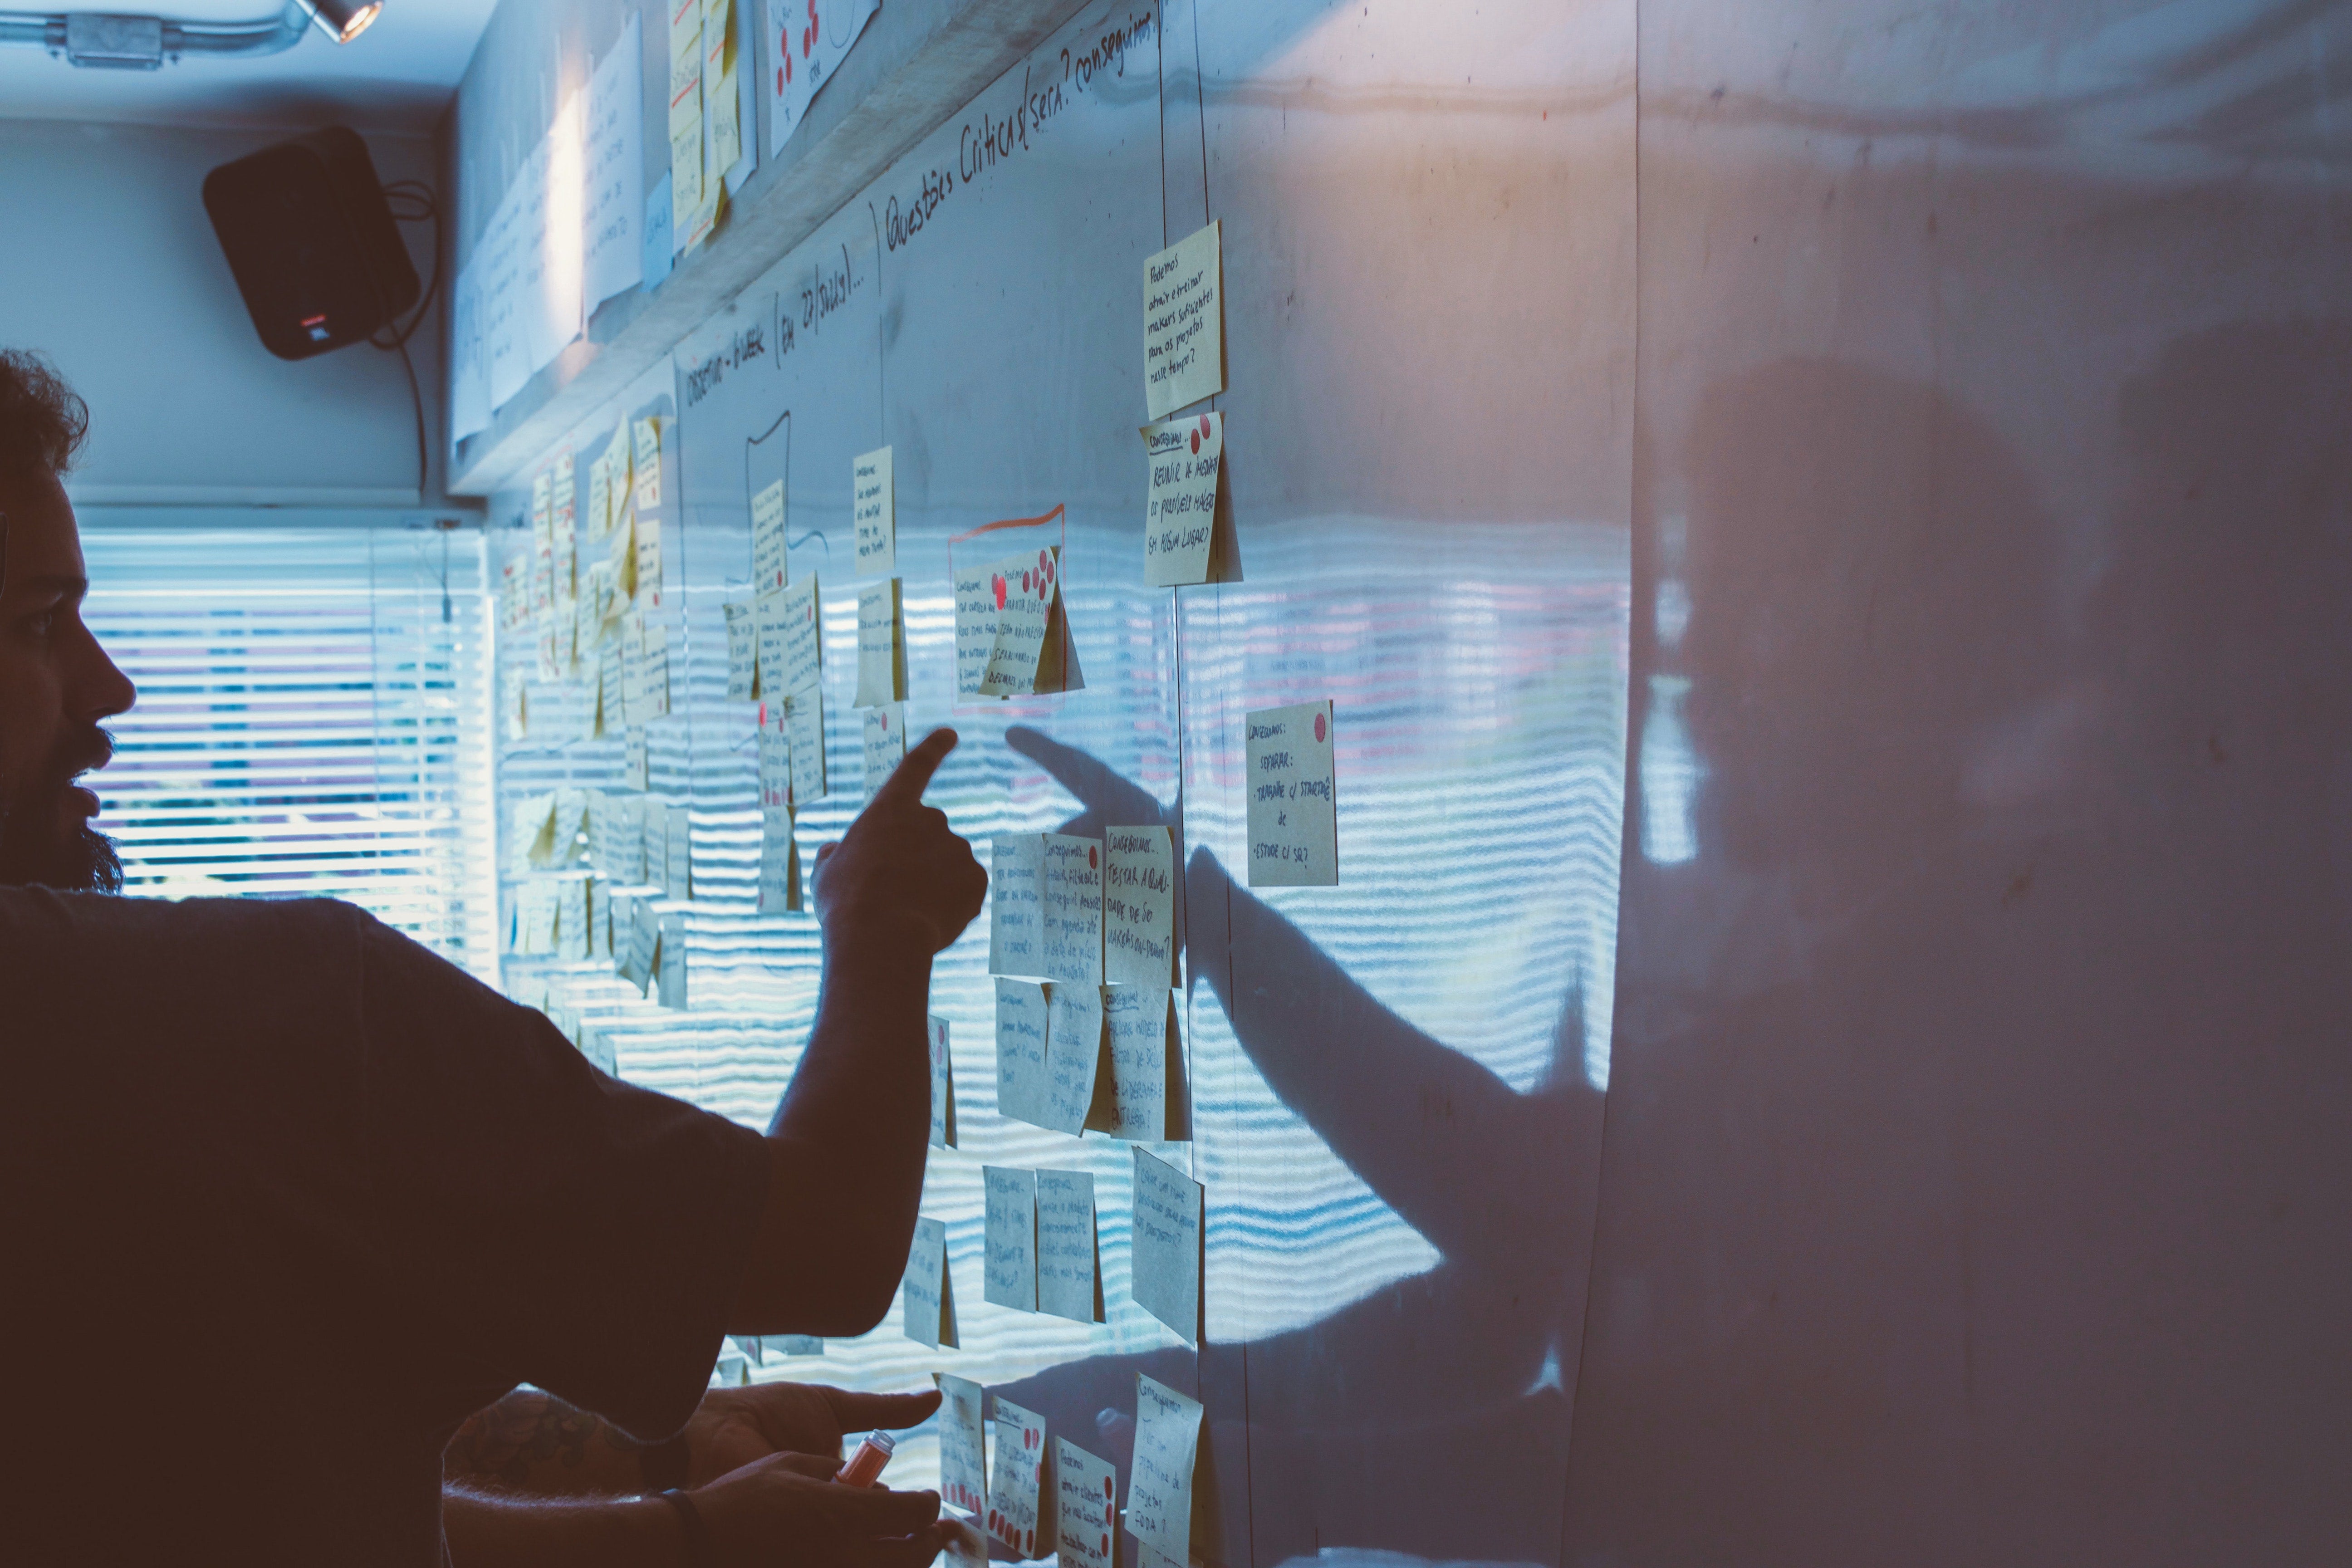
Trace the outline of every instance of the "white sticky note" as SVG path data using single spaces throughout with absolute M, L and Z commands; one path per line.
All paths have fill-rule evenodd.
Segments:
M 736 51 L 734 45 L 732 0 L 703 0 L 702 41 L 709 127 L 705 179 L 716 183 L 731 168 L 743 153 Z
M 1064 1439 L 1055 1439 L 1056 1538 L 1062 1568 L 1115 1568 L 1111 1535 L 1116 1519 L 1116 1471 L 1111 1464 Z
M 702 96 L 701 0 L 671 0 L 669 25 L 668 126 L 674 233 L 687 232 L 703 203 L 704 128 Z
M 788 581 L 785 489 L 781 479 L 760 490 L 752 499 L 753 591 L 756 598 L 782 591 Z
M 759 698 L 779 709 L 792 689 L 787 681 L 785 660 L 786 628 L 783 600 L 781 593 L 757 598 L 754 605 L 754 636 Z
M 853 467 L 853 506 L 856 572 L 859 576 L 894 576 L 897 572 L 895 551 L 895 508 L 892 447 L 887 447 L 856 457 Z
M 1045 836 L 1036 834 L 997 835 L 992 839 L 989 900 L 991 914 L 990 971 L 996 974 L 1042 976 L 1045 972 L 1042 921 Z
M 625 733 L 622 788 L 641 792 L 649 788 L 649 737 L 643 721 L 631 717 Z
M 770 105 L 771 156 L 777 155 L 800 127 L 816 93 L 831 79 L 877 8 L 877 0 L 767 0 L 769 68 L 763 79 Z
M 1246 826 L 1249 843 L 1248 882 L 1250 886 L 1328 886 L 1338 884 L 1332 706 L 1328 700 L 1251 712 L 1246 715 Z
M 621 977 L 644 992 L 651 985 L 660 944 L 660 925 L 651 900 L 641 898 L 635 902 L 626 959 L 621 969 Z
M 858 657 L 856 706 L 867 707 L 903 700 L 906 695 L 905 658 L 899 579 L 894 578 L 860 587 L 858 600 Z
M 1036 1311 L 1035 1183 L 1033 1171 L 984 1165 L 985 1210 L 984 1222 L 984 1297 L 989 1302 L 1024 1311 Z
M 1046 1056 L 1050 1013 L 1045 986 L 1020 980 L 999 978 L 994 982 L 996 1080 L 999 1115 L 1037 1124 L 1045 1113 Z
M 727 700 L 740 702 L 753 700 L 757 695 L 756 623 L 753 605 L 748 602 L 728 602 L 723 605 L 728 646 Z
M 1144 552 L 1145 581 L 1153 586 L 1206 583 L 1211 579 L 1216 502 L 1222 468 L 1223 414 L 1204 412 L 1140 426 L 1148 464 Z
M 863 721 L 864 779 L 865 798 L 868 803 L 904 757 L 907 744 L 902 704 L 894 703 L 864 710 Z
M 1104 1017 L 1101 987 L 1090 984 L 1055 984 L 1048 986 L 1048 1034 L 1042 1100 L 1032 1107 L 1035 1114 L 1025 1119 L 1050 1129 L 1076 1135 L 1081 1131 L 1092 1104 L 1104 1041 Z
M 1104 982 L 1115 985 L 1171 985 L 1181 982 L 1176 961 L 1173 890 L 1175 869 L 1171 831 L 1164 826 L 1105 827 L 1103 905 Z
M 558 886 L 555 922 L 555 954 L 565 962 L 584 962 L 590 957 L 593 940 L 589 926 L 589 883 L 585 879 L 576 876 L 564 879 Z
M 1134 1150 L 1133 1299 L 1192 1344 L 1200 1340 L 1202 1187 L 1181 1171 L 1138 1147 Z
M 762 807 L 762 828 L 756 909 L 761 915 L 800 911 L 803 907 L 801 881 L 793 815 L 789 806 L 780 805 Z
M 585 134 L 586 201 L 583 211 L 583 303 L 591 314 L 605 300 L 640 283 L 643 276 L 643 51 L 641 17 L 632 10 L 612 49 L 596 64 L 590 82 Z M 610 520 L 591 510 L 600 535 Z
M 782 688 L 780 693 L 787 701 L 819 684 L 822 673 L 822 643 L 818 578 L 809 575 L 783 589 L 776 597 L 776 616 L 782 638 Z
M 524 955 L 551 954 L 557 939 L 558 895 L 551 879 L 534 878 L 521 885 L 517 896 L 515 929 L 511 950 Z
M 1103 977 L 1104 886 L 1101 841 L 1075 836 L 1045 835 L 1041 889 L 1041 938 L 1045 976 L 1059 984 L 1081 986 L 1100 985 Z
M 1111 1083 L 1098 1086 L 1087 1124 L 1129 1142 L 1186 1141 L 1191 1136 L 1189 1104 L 1172 992 L 1163 986 L 1117 986 L 1106 988 L 1105 1022 Z
M 997 1395 L 995 1400 L 995 1451 L 990 1477 L 988 1525 L 992 1536 L 1027 1561 L 1041 1558 L 1053 1551 L 1052 1522 L 1055 1515 L 1040 1506 L 1052 1496 L 1045 1419 Z
M 635 419 L 634 428 L 634 446 L 635 504 L 640 512 L 658 508 L 662 501 L 660 421 L 656 416 Z
M 635 603 L 643 608 L 660 609 L 665 575 L 661 519 L 646 515 L 642 510 L 632 509 L 631 531 L 635 552 L 632 568 Z
M 919 1216 L 910 1247 L 909 1262 L 903 1284 L 902 1328 L 906 1337 L 933 1348 L 957 1348 L 958 1342 L 951 1279 L 947 1262 L 947 1228 L 944 1221 Z
M 668 892 L 667 879 L 670 868 L 667 841 L 670 820 L 667 802 L 648 798 L 642 806 L 644 858 L 643 879 L 646 883 Z
M 761 801 L 763 808 L 787 806 L 792 803 L 791 741 L 781 702 L 762 701 L 759 710 L 760 722 L 754 736 Z
M 933 1374 L 943 1399 L 939 1414 L 939 1436 L 941 1466 L 940 1492 L 944 1503 L 974 1515 L 984 1511 L 986 1478 L 983 1433 L 983 1391 L 978 1384 L 940 1372 Z
M 788 703 L 784 719 L 790 739 L 793 805 L 798 810 L 829 793 L 822 689 L 813 686 L 797 693 Z
M 1183 1565 L 1191 1552 L 1193 1477 L 1202 1418 L 1202 1405 L 1139 1373 L 1136 1435 L 1127 1510 L 1127 1528 L 1146 1546 Z
M 950 1040 L 950 1020 L 937 1015 L 928 1015 L 927 1025 L 930 1073 L 930 1117 L 929 1143 L 935 1147 L 954 1148 L 958 1138 Z
M 665 716 L 670 712 L 669 647 L 667 626 L 648 626 L 644 628 L 641 685 L 643 699 L 642 713 L 633 703 L 631 719 L 648 719 Z
M 1104 1321 L 1093 1176 L 1082 1172 L 1041 1169 L 1035 1173 L 1037 1214 L 1037 1302 L 1039 1311 L 1088 1323 Z
M 1221 291 L 1221 225 L 1215 222 L 1147 259 L 1144 283 L 1146 390 L 1148 416 L 1155 420 L 1223 390 L 1224 377 Z

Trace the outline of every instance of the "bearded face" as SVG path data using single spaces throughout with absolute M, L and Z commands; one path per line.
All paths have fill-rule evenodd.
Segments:
M 96 799 L 75 781 L 80 773 L 104 766 L 111 754 L 111 738 L 103 731 L 94 727 L 61 737 L 48 755 L 22 769 L 20 783 L 0 803 L 0 885 L 40 885 L 64 891 L 119 892 L 124 880 L 120 858 L 111 841 L 89 825 Z

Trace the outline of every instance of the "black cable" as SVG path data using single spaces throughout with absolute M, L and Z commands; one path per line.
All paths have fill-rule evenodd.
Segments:
M 371 333 L 367 342 L 378 350 L 399 353 L 411 393 L 417 449 L 417 486 L 420 500 L 425 498 L 429 478 L 429 449 L 420 388 L 406 345 L 433 306 L 441 280 L 442 232 L 438 205 L 429 188 L 418 181 L 404 180 L 383 186 L 388 206 L 398 222 L 431 221 L 434 226 L 433 260 L 427 285 L 404 328 L 394 321 Z M 391 334 L 388 340 L 381 334 L 389 330 Z

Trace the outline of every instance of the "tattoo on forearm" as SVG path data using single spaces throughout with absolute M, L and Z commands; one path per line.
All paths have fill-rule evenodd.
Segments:
M 598 1418 L 542 1393 L 514 1393 L 468 1417 L 444 1450 L 446 1475 L 523 1489 L 553 1480 L 557 1490 L 573 1490 L 593 1483 L 594 1477 L 576 1472 L 619 1470 L 635 1477 L 638 1446 Z

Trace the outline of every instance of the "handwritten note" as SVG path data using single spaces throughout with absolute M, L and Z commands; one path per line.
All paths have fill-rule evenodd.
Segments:
M 1248 883 L 1252 886 L 1328 886 L 1338 884 L 1332 706 L 1328 700 L 1251 712 L 1246 715 L 1246 826 L 1249 842 Z
M 787 584 L 788 567 L 785 494 L 783 481 L 780 479 L 762 489 L 751 500 L 751 516 L 753 555 L 753 586 L 755 597 L 781 592 Z
M 1193 1479 L 1202 1418 L 1202 1405 L 1146 1375 L 1139 1373 L 1136 1434 L 1127 1514 L 1127 1527 L 1146 1546 L 1183 1565 L 1190 1558 Z
M 1000 977 L 995 982 L 995 1036 L 998 1111 L 1003 1116 L 1040 1124 L 1045 1111 L 1046 1057 L 1050 1010 L 1044 985 Z
M 632 506 L 630 535 L 635 549 L 631 569 L 635 602 L 641 606 L 657 610 L 661 604 L 665 575 L 661 520 L 646 514 L 642 509 Z M 653 471 L 658 484 L 658 466 Z
M 930 1145 L 942 1148 L 955 1148 L 958 1136 L 949 1020 L 935 1014 L 926 1017 L 930 1071 Z
M 1174 1167 L 1139 1148 L 1134 1150 L 1133 1299 L 1189 1342 L 1198 1344 L 1201 1333 L 1201 1300 L 1202 1186 Z
M 555 922 L 555 950 L 560 959 L 572 963 L 588 960 L 592 944 L 589 925 L 589 880 L 574 875 L 559 882 Z
M 757 597 L 754 606 L 754 631 L 758 687 L 761 699 L 780 710 L 792 689 L 787 682 L 785 646 L 788 639 L 783 595 L 780 593 Z
M 895 577 L 887 581 L 860 587 L 858 602 L 858 659 L 856 706 L 866 707 L 902 700 L 906 694 L 905 654 L 900 608 L 900 582 Z
M 1059 546 L 1050 546 L 972 567 L 959 567 L 954 584 L 959 691 L 967 696 L 1003 697 L 1061 690 L 1066 683 L 1066 662 L 1061 655 L 1060 619 L 1055 614 L 1059 582 Z
M 1045 954 L 1042 922 L 1045 836 L 1036 834 L 997 835 L 992 839 L 989 900 L 991 914 L 990 973 L 1006 975 L 1043 975 Z
M 771 156 L 777 155 L 800 127 L 815 94 L 833 76 L 877 8 L 877 0 L 767 0 L 769 58 L 772 62 L 764 80 L 770 100 Z
M 1220 223 L 1213 223 L 1177 244 L 1147 258 L 1144 283 L 1147 410 L 1154 420 L 1224 390 Z
M 903 704 L 896 703 L 864 710 L 863 734 L 865 798 L 868 803 L 905 756 L 906 743 Z
M 1101 841 L 1075 836 L 1047 835 L 1044 837 L 1041 924 L 1045 973 L 1053 981 L 1073 985 L 1100 985 L 1103 974 L 1104 889 Z
M 702 100 L 702 0 L 670 0 L 669 26 L 668 121 L 673 230 L 679 235 L 688 231 L 704 203 L 703 184 L 705 121 Z
M 1051 1513 L 1041 1515 L 1041 1501 L 1051 1496 L 1045 1418 L 998 1396 L 995 1400 L 995 1455 L 990 1479 L 988 1523 L 991 1534 L 1025 1560 L 1042 1557 L 1053 1550 Z
M 1102 989 L 1097 985 L 1056 984 L 1049 986 L 1047 1046 L 1042 1101 L 1035 1105 L 1036 1114 L 1027 1119 L 1050 1129 L 1076 1135 L 1081 1131 L 1093 1100 L 1104 1042 Z
M 792 805 L 791 742 L 781 703 L 762 701 L 758 710 L 760 721 L 755 736 L 761 802 L 763 807 L 784 807 Z
M 1211 580 L 1215 512 L 1222 468 L 1223 415 L 1213 411 L 1140 426 L 1147 454 L 1148 479 L 1144 560 L 1146 582 L 1154 586 L 1204 583 Z
M 990 1302 L 1025 1311 L 1036 1311 L 1035 1180 L 1033 1171 L 984 1166 L 984 1298 Z
M 635 503 L 641 512 L 660 507 L 662 499 L 660 421 L 658 416 L 636 418 L 634 426 L 635 450 Z
M 892 448 L 887 446 L 853 459 L 853 499 L 856 571 L 859 576 L 894 576 L 897 572 L 895 547 L 895 505 Z
M 1119 1139 L 1133 1142 L 1183 1141 L 1191 1136 L 1189 1106 L 1172 994 L 1166 986 L 1107 987 L 1105 1011 L 1111 1079 L 1108 1095 L 1098 1087 L 1095 1109 L 1087 1123 Z
M 715 184 L 735 165 L 742 152 L 739 81 L 734 37 L 732 0 L 703 0 L 702 45 L 704 52 L 703 75 L 708 123 L 705 180 Z
M 587 103 L 583 281 L 584 309 L 591 313 L 605 300 L 640 283 L 644 275 L 641 236 L 644 162 L 643 62 L 642 19 L 633 9 L 612 49 L 598 62 L 590 80 Z M 597 532 L 609 527 L 609 519 L 591 506 Z
M 906 1337 L 933 1348 L 959 1346 L 950 1279 L 947 1262 L 947 1228 L 944 1221 L 920 1216 L 917 1221 L 902 1289 L 902 1327 Z
M 818 685 L 822 673 L 822 647 L 819 580 L 813 574 L 787 586 L 773 597 L 782 637 L 782 689 L 771 696 L 780 696 L 788 703 Z
M 790 738 L 793 805 L 798 809 L 824 796 L 829 791 L 822 689 L 813 686 L 796 694 L 787 707 L 785 720 Z
M 761 915 L 799 911 L 803 909 L 802 888 L 793 815 L 789 805 L 780 805 L 762 807 L 762 830 L 756 908 Z
M 1037 1213 L 1037 1300 L 1039 1311 L 1084 1322 L 1104 1321 L 1093 1176 L 1087 1173 L 1041 1169 L 1035 1173 Z
M 747 602 L 727 602 L 723 606 L 728 644 L 728 673 L 727 700 L 739 702 L 753 700 L 757 694 L 756 622 L 753 605 Z
M 1113 985 L 1171 985 L 1181 981 L 1176 964 L 1173 887 L 1175 869 L 1171 831 L 1167 826 L 1106 826 L 1103 906 L 1104 981 Z
M 983 1423 L 984 1391 L 978 1384 L 943 1373 L 933 1374 L 943 1399 L 939 1416 L 942 1500 L 948 1506 L 976 1514 L 985 1510 L 986 1469 L 984 1457 Z
M 1111 1464 L 1064 1439 L 1055 1439 L 1056 1535 L 1062 1568 L 1115 1568 L 1111 1536 L 1116 1515 L 1116 1471 Z

